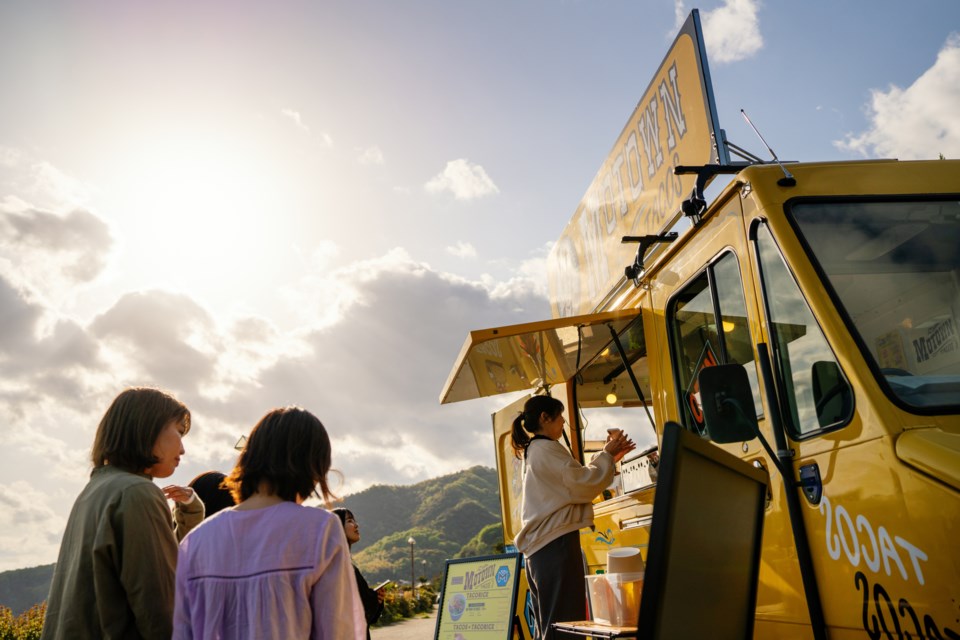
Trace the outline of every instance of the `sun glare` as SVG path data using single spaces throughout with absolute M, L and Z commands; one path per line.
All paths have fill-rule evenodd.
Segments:
M 149 286 L 169 286 L 198 293 L 243 286 L 243 281 L 264 267 L 270 253 L 284 250 L 279 243 L 286 200 L 280 174 L 265 161 L 254 145 L 246 146 L 230 141 L 184 138 L 153 140 L 140 147 L 116 174 L 116 220 L 124 253 L 122 269 L 130 269 Z

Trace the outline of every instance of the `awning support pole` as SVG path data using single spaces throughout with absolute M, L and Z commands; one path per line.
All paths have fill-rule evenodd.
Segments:
M 613 326 L 608 323 L 607 326 L 611 334 L 613 342 L 617 349 L 622 363 L 643 406 L 655 435 L 657 434 L 656 424 L 650 412 L 641 388 L 627 359 L 625 351 Z

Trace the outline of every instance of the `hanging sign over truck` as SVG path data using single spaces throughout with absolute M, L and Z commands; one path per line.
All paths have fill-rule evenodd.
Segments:
M 694 10 L 686 21 L 600 170 L 594 179 L 549 256 L 548 273 L 553 316 L 560 317 L 590 313 L 623 276 L 624 266 L 632 262 L 637 245 L 621 244 L 622 236 L 655 234 L 671 227 L 678 220 L 681 202 L 693 189 L 696 177 L 674 175 L 674 167 L 681 165 L 704 165 L 725 160 L 725 151 L 715 143 L 719 129 L 698 12 Z

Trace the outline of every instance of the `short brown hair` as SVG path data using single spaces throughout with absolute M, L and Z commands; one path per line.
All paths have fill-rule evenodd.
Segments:
M 297 407 L 276 408 L 264 415 L 251 432 L 234 468 L 224 482 L 238 503 L 254 495 L 262 481 L 269 483 L 274 494 L 287 501 L 296 501 L 298 497 L 304 499 L 310 496 L 319 484 L 324 502 L 329 503 L 333 496 L 327 484 L 327 475 L 331 467 L 331 448 L 328 434 L 319 419 L 307 410 Z
M 182 425 L 186 434 L 191 424 L 191 414 L 186 406 L 171 395 L 158 389 L 142 387 L 125 389 L 115 398 L 99 423 L 93 444 L 91 458 L 95 468 L 107 464 L 129 471 L 139 473 L 158 462 L 152 452 L 154 444 L 163 428 L 172 421 Z

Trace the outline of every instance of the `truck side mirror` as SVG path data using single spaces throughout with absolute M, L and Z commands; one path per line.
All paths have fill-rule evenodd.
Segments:
M 745 368 L 739 364 L 727 364 L 703 368 L 700 372 L 698 378 L 700 393 L 700 402 L 708 435 L 715 443 L 726 443 L 750 441 L 757 437 L 759 429 L 753 395 Z

